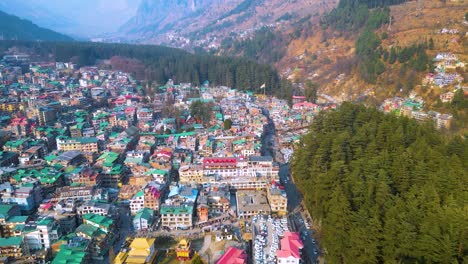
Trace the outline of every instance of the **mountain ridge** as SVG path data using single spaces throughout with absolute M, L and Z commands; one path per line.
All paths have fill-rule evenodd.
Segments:
M 138 9 L 137 14 L 121 27 L 117 37 L 124 41 L 151 44 L 160 44 L 179 48 L 192 49 L 196 47 L 203 47 L 207 49 L 217 49 L 221 44 L 222 40 L 228 37 L 247 38 L 257 30 L 266 27 L 284 30 L 289 29 L 293 23 L 305 18 L 310 18 L 331 9 L 337 4 L 337 0 L 272 0 L 268 1 L 242 0 L 181 0 L 157 1 L 143 0 Z
M 3 39 L 32 40 L 55 41 L 71 41 L 74 40 L 70 37 L 65 35 L 46 28 L 42 28 L 28 20 L 0 11 L 0 34 Z

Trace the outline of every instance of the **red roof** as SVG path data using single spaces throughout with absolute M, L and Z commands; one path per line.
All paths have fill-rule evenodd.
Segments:
M 127 107 L 126 106 L 125 111 L 126 114 L 131 113 L 135 111 L 135 107 Z
M 237 163 L 237 159 L 232 157 L 219 158 L 215 157 L 210 157 L 208 158 L 204 158 L 203 163 L 205 164 L 203 165 L 208 165 L 212 164 L 214 165 L 219 164 L 223 164 L 230 163 L 235 164 Z
M 316 104 L 312 103 L 306 101 L 306 102 L 297 103 L 293 105 L 293 108 L 316 108 L 317 106 Z
M 287 258 L 292 257 L 298 259 L 300 259 L 300 250 L 304 247 L 299 235 L 297 232 L 285 232 L 283 237 L 280 242 L 281 246 L 281 250 L 277 250 L 277 257 L 280 258 Z
M 230 247 L 221 257 L 216 263 L 217 264 L 243 264 L 247 263 L 247 255 L 243 252 L 245 251 L 232 247 Z
M 22 126 L 27 125 L 27 123 L 28 123 L 26 118 L 22 117 L 20 118 L 14 118 L 12 121 L 11 125 L 15 126 L 24 125 Z

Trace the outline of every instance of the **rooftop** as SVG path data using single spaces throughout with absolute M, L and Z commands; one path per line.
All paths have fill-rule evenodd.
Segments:
M 171 205 L 162 205 L 161 208 L 160 213 L 161 215 L 170 214 L 187 214 L 192 215 L 193 211 L 193 206 L 189 205 L 177 205 L 179 206 Z
M 0 247 L 20 247 L 23 241 L 23 237 L 12 237 L 8 238 L 0 238 Z

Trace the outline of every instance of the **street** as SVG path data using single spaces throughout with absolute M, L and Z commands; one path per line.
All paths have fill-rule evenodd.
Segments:
M 285 187 L 288 199 L 288 204 L 289 220 L 292 230 L 300 233 L 304 244 L 303 255 L 305 263 L 318 263 L 318 258 L 321 253 L 313 235 L 313 231 L 305 225 L 307 217 L 309 214 L 303 210 L 301 195 L 291 177 L 289 163 L 285 163 L 279 148 L 279 140 L 274 123 L 271 119 L 267 110 L 263 109 L 263 113 L 268 119 L 268 124 L 265 128 L 265 132 L 263 136 L 262 154 L 266 155 L 270 154 L 280 166 L 279 174 L 280 180 Z
M 313 237 L 313 231 L 305 227 L 306 219 L 304 212 L 300 209 L 302 208 L 301 204 L 302 198 L 296 186 L 290 178 L 290 171 L 289 164 L 287 163 L 280 166 L 280 178 L 284 185 L 288 198 L 288 203 L 289 219 L 292 230 L 300 233 L 304 244 L 303 255 L 305 263 L 317 263 L 320 252 L 318 246 Z

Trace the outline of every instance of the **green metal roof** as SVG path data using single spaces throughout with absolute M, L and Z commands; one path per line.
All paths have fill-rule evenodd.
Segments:
M 7 222 L 10 223 L 22 223 L 26 222 L 26 221 L 28 218 L 28 216 L 13 216 L 9 218 L 8 218 Z
M 23 241 L 23 237 L 12 237 L 8 238 L 0 238 L 0 247 L 9 247 L 13 246 L 17 247 L 21 246 L 21 245 Z
M 137 192 L 134 196 L 134 198 L 140 197 L 144 196 L 144 194 L 143 190 L 141 190 Z
M 99 229 L 99 228 L 89 224 L 83 224 L 79 226 L 78 226 L 75 231 L 78 233 L 82 233 L 89 237 L 93 237 L 95 234 Z
M 154 215 L 154 211 L 151 209 L 147 208 L 143 208 L 136 214 L 135 219 L 140 218 L 146 219 L 148 221 L 152 220 L 152 219 Z
M 161 215 L 166 214 L 190 214 L 190 216 L 193 212 L 193 206 L 165 206 L 161 208 L 160 213 Z
M 52 218 L 47 218 L 49 217 L 45 218 L 44 218 L 40 220 L 37 224 L 42 226 L 46 226 L 54 222 L 54 219 Z
M 0 204 L 0 219 L 1 217 L 2 216 L 6 218 L 8 216 L 8 212 L 16 205 L 8 204 Z
M 164 170 L 157 169 L 153 169 L 148 171 L 144 174 L 148 175 L 153 174 L 167 175 L 168 173 L 168 171 Z
M 94 223 L 94 224 L 108 228 L 112 227 L 113 221 L 112 219 L 108 217 L 95 214 L 85 214 L 82 219 L 88 222 Z
M 188 132 L 186 132 L 174 134 L 157 135 L 156 134 L 156 138 L 168 138 L 172 136 L 175 138 L 176 137 L 181 137 L 192 136 L 196 135 L 196 132 L 192 131 Z
M 82 264 L 87 254 L 86 250 L 87 248 L 87 244 L 88 244 L 85 240 L 83 243 L 71 245 L 65 244 L 60 246 L 60 250 L 59 252 L 54 259 L 53 258 L 52 264 Z M 76 236 L 75 233 L 74 236 Z

